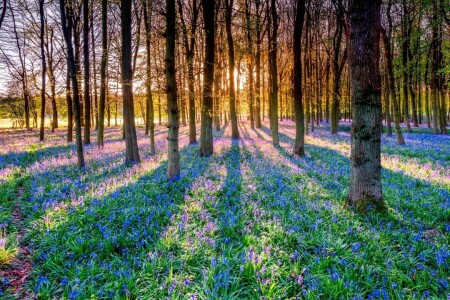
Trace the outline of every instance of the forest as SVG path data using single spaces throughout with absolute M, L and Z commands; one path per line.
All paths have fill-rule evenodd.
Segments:
M 0 0 L 0 299 L 450 299 L 450 67 L 450 0 Z

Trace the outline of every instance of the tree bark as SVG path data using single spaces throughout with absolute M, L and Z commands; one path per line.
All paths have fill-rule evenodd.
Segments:
M 376 209 L 381 210 L 385 209 L 382 195 L 381 168 L 381 82 L 379 70 L 380 9 L 381 1 L 359 0 L 350 0 L 349 5 L 349 66 L 351 85 L 352 109 L 351 159 L 350 186 L 346 204 L 360 212 L 365 212 L 370 209 Z
M 212 124 L 213 116 L 213 92 L 214 74 L 215 52 L 215 29 L 214 18 L 215 0 L 209 0 L 207 1 L 203 1 L 203 15 L 205 34 L 205 51 L 204 60 L 203 83 L 203 101 L 202 105 L 200 145 L 200 156 L 209 156 L 213 154 L 213 122 Z
M 155 130 L 154 117 L 154 109 L 152 92 L 151 71 L 152 66 L 151 65 L 151 7 L 148 3 L 152 0 L 144 0 L 144 21 L 146 36 L 146 74 L 146 127 L 145 132 L 149 135 L 150 139 L 150 151 L 152 155 L 156 152 L 155 147 L 154 128 Z
M 167 104 L 168 116 L 168 176 L 169 180 L 177 180 L 180 176 L 180 158 L 178 142 L 179 128 L 179 112 L 177 98 L 176 70 L 175 65 L 175 41 L 176 23 L 175 0 L 166 0 L 166 55 L 165 59 L 166 79 Z
M 303 105 L 302 82 L 302 66 L 301 43 L 303 26 L 305 11 L 305 0 L 297 0 L 296 3 L 295 19 L 293 39 L 293 54 L 294 68 L 293 72 L 294 100 L 296 130 L 296 132 L 293 153 L 302 157 L 305 154 L 304 149 L 304 114 Z
M 108 42 L 107 19 L 107 0 L 101 0 L 102 20 L 102 54 L 100 74 L 101 78 L 100 89 L 100 95 L 98 111 L 98 121 L 97 140 L 97 144 L 99 148 L 104 148 L 104 134 L 105 104 L 107 95 L 106 90 L 106 75 L 108 60 L 108 48 L 107 46 Z M 109 117 L 108 119 L 108 127 L 109 125 Z
M 235 87 L 235 80 L 234 76 L 235 68 L 235 55 L 233 38 L 231 30 L 232 16 L 232 11 L 234 0 L 225 0 L 226 7 L 225 18 L 226 29 L 228 46 L 228 57 L 229 61 L 228 65 L 229 69 L 229 97 L 230 115 L 231 123 L 232 139 L 239 139 L 239 134 L 237 120 L 236 110 Z
M 40 123 L 40 141 L 44 141 L 45 112 L 46 80 L 46 58 L 44 48 L 45 25 L 44 16 L 44 0 L 39 0 L 39 4 L 40 24 L 41 28 L 40 29 L 40 45 L 42 64 L 42 77 L 41 100 Z
M 277 63 L 278 23 L 278 17 L 276 5 L 276 0 L 271 0 L 271 28 L 268 29 L 272 31 L 270 37 L 269 41 L 270 45 L 269 57 L 270 63 L 269 63 L 271 78 L 271 95 L 270 99 L 271 105 L 272 141 L 274 146 L 279 146 L 278 121 L 278 67 Z
M 132 86 L 133 82 L 132 59 L 132 48 L 131 23 L 132 0 L 121 1 L 121 16 L 122 38 L 122 54 L 121 61 L 123 105 L 123 126 L 125 135 L 126 149 L 126 157 L 125 162 L 131 164 L 140 162 L 136 132 L 134 111 L 133 92 Z
M 72 25 L 73 25 L 71 21 L 67 22 L 66 14 L 65 9 L 65 0 L 60 0 L 60 9 L 62 28 L 67 50 L 67 56 L 69 68 L 69 72 L 73 88 L 73 102 L 75 117 L 75 121 L 76 143 L 77 152 L 78 164 L 80 168 L 84 168 L 85 164 L 84 159 L 82 139 L 81 130 L 81 116 L 79 98 L 79 93 L 76 67 L 73 47 L 71 37 L 72 29 Z M 72 0 L 67 0 L 67 4 L 69 13 L 68 18 L 72 18 Z
M 90 92 L 90 70 L 89 47 L 89 0 L 83 0 L 83 53 L 84 75 L 84 130 L 84 144 L 90 144 L 91 113 Z

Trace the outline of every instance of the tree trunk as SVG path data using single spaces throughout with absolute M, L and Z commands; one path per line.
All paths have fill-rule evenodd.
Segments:
M 68 63 L 67 65 L 67 69 L 66 88 L 66 93 L 67 113 L 67 120 L 68 124 L 67 133 L 67 142 L 72 142 L 73 140 L 73 104 L 71 90 L 71 89 L 70 67 Z
M 166 0 L 166 55 L 165 59 L 166 79 L 167 104 L 168 118 L 168 176 L 169 180 L 177 180 L 180 176 L 180 158 L 178 142 L 179 128 L 179 112 L 177 100 L 176 67 L 175 69 L 175 39 L 176 23 L 175 0 Z
M 46 80 L 46 60 L 44 48 L 44 34 L 45 30 L 44 11 L 44 0 L 39 0 L 39 4 L 40 24 L 41 28 L 40 29 L 40 45 L 42 64 L 42 77 L 41 100 L 40 123 L 40 141 L 44 141 L 45 112 Z
M 84 144 L 90 144 L 91 111 L 90 94 L 90 70 L 89 47 L 89 0 L 83 0 L 83 52 L 84 74 L 84 129 Z
M 350 181 L 349 191 L 346 204 L 362 213 L 370 209 L 385 209 L 382 195 L 381 172 L 381 80 L 379 71 L 380 6 L 382 1 L 358 0 L 349 0 L 349 24 L 351 33 L 349 37 L 349 67 L 351 84 L 352 106 L 351 162 Z
M 207 1 L 203 1 L 203 14 L 205 34 L 205 51 L 204 62 L 203 85 L 203 101 L 202 105 L 200 145 L 200 156 L 209 156 L 213 154 L 213 126 L 212 122 L 213 110 L 213 92 L 214 74 L 215 52 L 215 29 L 214 18 L 215 0 L 209 0 Z
M 144 21 L 146 36 L 146 62 L 147 66 L 146 71 L 146 126 L 145 128 L 146 134 L 149 134 L 150 140 L 150 150 L 151 154 L 155 154 L 155 144 L 154 131 L 155 127 L 154 120 L 154 108 L 152 94 L 151 69 L 151 14 L 152 8 L 149 4 L 149 0 L 144 0 Z
M 296 132 L 293 153 L 302 157 L 305 154 L 304 149 L 304 113 L 303 106 L 302 83 L 302 74 L 301 43 L 303 26 L 305 11 L 305 1 L 301 0 L 297 0 L 296 7 L 293 41 L 293 54 L 294 68 L 293 72 L 294 100 L 296 130 Z
M 253 91 L 254 86 L 253 63 L 254 59 L 253 54 L 253 41 L 252 37 L 251 18 L 250 19 L 251 11 L 251 4 L 249 0 L 245 0 L 245 14 L 246 18 L 247 36 L 247 43 L 248 50 L 247 48 L 248 59 L 247 64 L 248 62 L 248 69 L 249 75 L 248 73 L 249 83 L 249 106 L 250 124 L 250 128 L 253 129 L 255 127 L 253 106 L 254 106 L 253 100 L 254 96 Z
M 108 41 L 107 20 L 107 0 L 101 0 L 102 20 L 102 55 L 100 75 L 101 77 L 100 93 L 100 97 L 98 111 L 98 119 L 97 142 L 98 148 L 102 148 L 104 145 L 104 128 L 105 108 L 105 104 L 107 95 L 106 90 L 106 75 L 108 59 L 108 49 L 107 45 Z M 110 122 L 110 118 L 109 109 L 108 110 L 108 127 Z
M 132 0 L 126 0 L 121 2 L 121 17 L 122 39 L 122 53 L 121 61 L 123 105 L 123 126 L 125 135 L 126 149 L 126 158 L 125 162 L 131 164 L 140 162 L 136 133 L 134 110 L 133 93 L 132 85 L 133 81 L 132 62 L 132 45 L 131 26 L 132 24 L 131 20 Z
M 78 164 L 80 168 L 84 168 L 85 164 L 84 159 L 82 139 L 81 128 L 81 116 L 79 98 L 79 93 L 77 75 L 74 52 L 71 38 L 72 34 L 72 27 L 73 25 L 71 21 L 67 22 L 66 14 L 65 9 L 65 0 L 59 0 L 60 8 L 62 28 L 67 50 L 68 63 L 69 67 L 69 72 L 73 88 L 73 102 L 75 117 L 75 121 L 76 143 L 77 152 Z M 68 18 L 72 18 L 72 0 L 67 0 L 68 13 Z
M 230 115 L 231 123 L 232 139 L 239 139 L 239 134 L 237 120 L 236 110 L 235 89 L 235 81 L 234 77 L 235 67 L 235 60 L 234 45 L 233 38 L 231 30 L 232 16 L 232 12 L 234 0 L 225 0 L 226 8 L 225 16 L 228 47 L 229 69 L 229 97 Z
M 270 37 L 269 41 L 270 45 L 269 57 L 270 63 L 269 62 L 271 77 L 271 86 L 272 86 L 270 99 L 271 103 L 271 117 L 272 129 L 271 127 L 272 135 L 272 141 L 274 146 L 279 146 L 278 123 L 278 77 L 277 54 L 278 26 L 278 16 L 276 8 L 276 0 L 271 0 L 271 17 L 272 28 L 268 29 L 272 31 Z

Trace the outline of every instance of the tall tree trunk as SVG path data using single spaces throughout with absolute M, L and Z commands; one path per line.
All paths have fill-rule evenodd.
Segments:
M 90 18 L 90 23 L 92 27 L 91 34 L 91 40 L 93 49 L 92 53 L 92 57 L 93 79 L 94 101 L 93 103 L 94 117 L 95 130 L 98 130 L 99 109 L 98 104 L 98 94 L 97 87 L 98 89 L 97 80 L 97 74 L 96 61 L 95 42 L 93 17 L 94 13 L 92 11 Z
M 83 51 L 84 73 L 84 134 L 84 144 L 90 144 L 91 111 L 90 94 L 90 70 L 89 47 L 89 0 L 83 0 Z
M 122 50 L 121 63 L 122 79 L 123 113 L 123 126 L 125 135 L 126 149 L 126 163 L 139 163 L 140 161 L 136 133 L 134 110 L 133 93 L 132 85 L 133 81 L 132 62 L 132 47 L 131 24 L 132 0 L 126 0 L 121 2 L 121 17 L 122 39 Z
M 390 105 L 390 100 L 391 94 L 390 96 L 389 81 L 389 77 L 387 69 L 387 67 L 384 76 L 385 88 L 384 86 L 385 96 L 385 112 L 386 118 L 387 132 L 387 136 L 392 136 L 392 130 L 390 109 L 391 103 Z
M 296 129 L 295 142 L 293 152 L 297 155 L 302 156 L 305 154 L 304 149 L 304 114 L 303 105 L 302 82 L 302 70 L 301 47 L 302 32 L 305 12 L 305 0 L 297 0 L 296 3 L 295 19 L 293 39 L 293 52 L 294 68 L 293 73 L 294 99 L 295 117 Z
M 78 163 L 79 167 L 82 168 L 85 166 L 83 150 L 82 138 L 81 129 L 81 116 L 79 98 L 79 93 L 77 76 L 77 72 L 73 47 L 71 38 L 72 34 L 72 27 L 73 25 L 71 21 L 67 22 L 66 14 L 65 9 L 66 5 L 64 0 L 59 0 L 60 8 L 62 28 L 67 50 L 67 55 L 69 68 L 70 72 L 69 72 L 73 88 L 73 102 L 75 117 L 75 121 L 76 143 Z M 68 14 L 68 18 L 72 18 L 73 11 L 72 8 L 72 0 L 67 0 Z
M 232 139 L 239 139 L 239 134 L 237 120 L 236 110 L 235 87 L 235 80 L 234 76 L 235 68 L 235 55 L 233 38 L 231 29 L 232 21 L 232 16 L 234 0 L 225 0 L 226 7 L 225 18 L 228 47 L 228 55 L 229 61 L 228 65 L 229 69 L 229 97 L 230 115 L 231 123 Z
M 100 97 L 98 111 L 98 119 L 97 142 L 98 148 L 102 148 L 104 145 L 104 130 L 105 108 L 105 104 L 107 95 L 106 90 L 106 75 L 108 59 L 108 48 L 107 46 L 108 42 L 107 19 L 107 0 L 101 0 L 102 22 L 102 55 L 100 75 L 101 76 L 100 93 Z M 108 127 L 110 123 L 110 114 L 108 108 Z
M 402 25 L 402 40 L 403 38 L 402 47 L 402 52 L 403 74 L 403 113 L 404 121 L 406 128 L 406 132 L 410 132 L 411 130 L 409 118 L 409 91 L 408 62 L 408 55 L 407 57 L 409 46 L 410 46 L 409 41 L 410 38 L 408 32 L 409 32 L 408 25 L 407 21 L 403 20 Z M 406 3 L 407 2 L 403 1 L 404 13 L 404 18 L 409 18 L 409 14 L 406 9 Z
M 205 52 L 204 61 L 203 84 L 203 101 L 202 106 L 200 144 L 200 156 L 209 156 L 213 154 L 213 126 L 212 122 L 213 110 L 213 92 L 214 74 L 215 52 L 215 29 L 214 18 L 215 0 L 209 0 L 207 1 L 203 1 L 203 15 L 205 34 Z
M 270 48 L 269 57 L 270 61 L 271 85 L 272 86 L 270 99 L 271 103 L 271 115 L 272 129 L 271 127 L 272 135 L 272 141 L 275 146 L 279 145 L 278 124 L 278 68 L 277 64 L 278 22 L 278 17 L 276 5 L 276 0 L 271 0 L 271 17 L 272 28 L 268 29 L 272 31 L 271 33 L 269 42 L 270 44 Z
M 254 88 L 253 61 L 254 63 L 253 50 L 253 40 L 252 36 L 251 17 L 250 19 L 251 13 L 251 4 L 250 0 L 245 0 L 245 13 L 246 17 L 247 37 L 248 67 L 249 76 L 248 74 L 249 82 L 249 106 L 250 124 L 250 128 L 254 130 L 254 112 L 253 108 L 254 104 L 253 102 L 254 94 L 253 88 Z
M 67 133 L 67 142 L 72 142 L 73 140 L 73 118 L 74 120 L 73 113 L 73 104 L 71 90 L 71 89 L 70 67 L 68 63 L 67 66 L 66 87 L 66 93 L 67 113 L 67 120 L 68 124 Z M 70 36 L 69 39 L 71 39 Z
M 46 60 L 44 48 L 45 23 L 44 18 L 44 0 L 39 0 L 40 27 L 40 45 L 42 64 L 42 83 L 41 94 L 40 129 L 40 141 L 44 141 L 45 112 L 46 80 Z
M 151 71 L 151 16 L 152 6 L 148 3 L 152 0 L 144 0 L 144 21 L 146 36 L 146 61 L 147 65 L 146 72 L 146 128 L 146 134 L 149 134 L 150 140 L 150 151 L 153 155 L 155 152 L 155 144 L 154 131 L 155 127 L 154 120 L 154 109 L 152 92 Z
M 397 143 L 400 145 L 404 145 L 405 143 L 401 129 L 400 125 L 401 121 L 400 102 L 400 97 L 395 87 L 395 82 L 393 62 L 393 52 L 391 46 L 391 40 L 393 25 L 391 13 L 392 4 L 392 0 L 389 0 L 387 8 L 387 15 L 389 30 L 388 32 L 382 28 L 380 28 L 384 45 L 388 76 L 390 93 L 393 111 L 394 128 L 395 128 Z
M 169 180 L 177 180 L 180 176 L 180 158 L 178 141 L 179 129 L 179 112 L 177 100 L 176 67 L 175 69 L 175 39 L 176 23 L 175 0 L 166 0 L 166 55 L 165 59 L 166 79 L 167 102 L 168 120 L 168 176 Z
M 261 128 L 262 124 L 261 123 L 261 58 L 262 28 L 261 13 L 260 8 L 261 4 L 261 0 L 255 0 L 256 20 L 256 44 L 255 63 L 256 71 L 255 94 L 255 124 L 256 128 Z
M 381 0 L 349 0 L 349 24 L 351 34 L 349 38 L 349 67 L 351 84 L 352 106 L 351 162 L 349 193 L 347 199 L 347 206 L 354 207 L 357 211 L 364 212 L 370 209 L 385 210 L 382 194 L 381 171 L 381 80 L 379 70 L 380 8 Z
M 178 0 L 178 5 L 181 24 L 181 28 L 183 33 L 183 42 L 185 50 L 185 55 L 187 64 L 188 74 L 188 102 L 189 106 L 188 110 L 189 126 L 189 143 L 193 144 L 197 143 L 196 134 L 196 122 L 195 99 L 195 90 L 194 83 L 195 85 L 194 64 L 194 53 L 196 42 L 195 36 L 197 27 L 198 15 L 199 12 L 198 7 L 197 0 L 192 0 L 192 17 L 190 30 L 188 31 L 184 18 L 182 1 Z
M 340 78 L 346 61 L 347 55 L 347 49 L 345 49 L 343 53 L 343 57 L 339 61 L 341 50 L 341 45 L 344 32 L 344 14 L 342 1 L 340 1 L 336 8 L 337 14 L 336 21 L 338 25 L 337 25 L 335 34 L 333 38 L 333 61 L 332 59 L 334 76 L 333 81 L 333 91 L 331 109 L 331 134 L 337 134 L 339 120 L 339 116 L 340 108 L 339 110 L 340 94 Z

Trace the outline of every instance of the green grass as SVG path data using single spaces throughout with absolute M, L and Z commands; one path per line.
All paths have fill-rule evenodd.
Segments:
M 46 144 L 30 143 L 26 148 L 30 156 L 18 162 L 12 155 L 5 155 L 3 167 L 18 167 L 3 179 L 1 216 L 4 220 L 17 204 L 24 218 L 21 224 L 26 230 L 25 242 L 32 251 L 33 271 L 27 286 L 40 299 L 429 299 L 444 299 L 449 296 L 450 252 L 450 200 L 448 138 L 415 133 L 405 134 L 408 147 L 398 147 L 394 138 L 383 138 L 383 176 L 384 198 L 389 209 L 383 214 L 372 212 L 367 215 L 359 215 L 344 208 L 349 176 L 349 133 L 330 136 L 327 130 L 320 129 L 307 138 L 306 157 L 300 158 L 291 155 L 294 128 L 291 122 L 281 124 L 281 146 L 273 148 L 267 129 L 252 131 L 244 123 L 240 124 L 242 140 L 231 142 L 229 128 L 215 133 L 215 154 L 209 158 L 200 158 L 197 145 L 186 145 L 186 128 L 182 133 L 181 149 L 182 175 L 180 181 L 168 182 L 166 178 L 167 167 L 165 134 L 158 135 L 157 157 L 148 155 L 148 138 L 139 133 L 142 165 L 130 167 L 124 166 L 124 148 L 118 129 L 108 129 L 106 148 L 99 152 L 94 145 L 86 148 L 87 168 L 83 171 L 78 170 L 73 146 L 64 147 L 62 132 L 55 134 Z M 21 145 L 18 141 L 8 153 L 18 153 Z M 8 233 L 16 226 L 9 218 Z M 14 145 L 14 134 L 6 138 Z M 7 293 L 8 285 L 1 288 Z

